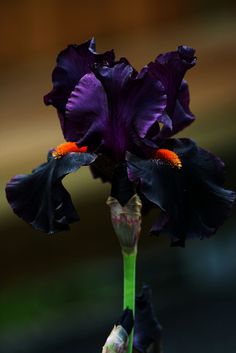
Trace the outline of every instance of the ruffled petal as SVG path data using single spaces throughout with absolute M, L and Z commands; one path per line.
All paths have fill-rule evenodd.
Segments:
M 189 47 L 185 46 L 180 46 L 177 51 L 175 51 L 164 54 L 159 55 L 156 59 L 154 63 L 149 63 L 149 69 L 153 76 L 154 75 L 156 79 L 160 80 L 165 88 L 167 93 L 167 106 L 166 110 L 169 115 L 172 115 L 174 111 L 176 101 L 183 78 L 187 70 L 193 67 L 196 63 L 195 50 Z
M 106 94 L 100 81 L 96 78 L 94 74 L 90 73 L 85 75 L 79 82 L 71 94 L 66 105 L 66 116 L 64 126 L 64 133 L 67 139 L 69 137 L 74 141 L 78 141 L 83 144 L 89 145 L 99 136 L 101 141 L 103 132 L 105 129 L 108 118 L 108 103 Z
M 187 81 L 183 80 L 180 87 L 174 111 L 172 120 L 173 122 L 173 128 L 171 134 L 172 135 L 176 134 L 188 126 L 195 120 L 195 116 L 192 113 L 189 107 L 190 99 L 189 89 L 188 86 Z M 164 128 L 162 132 L 163 136 L 165 136 L 165 130 Z
M 235 199 L 235 192 L 223 188 L 224 178 L 224 167 L 223 162 L 212 154 L 196 145 L 192 140 L 186 139 L 172 139 L 166 141 L 164 147 L 173 151 L 180 157 L 182 164 L 182 169 L 173 168 L 169 165 L 157 160 L 143 160 L 130 154 L 128 156 L 129 177 L 133 180 L 140 182 L 140 189 L 151 202 L 157 205 L 167 214 L 168 218 L 161 217 L 153 229 L 159 232 L 163 230 L 170 233 L 174 245 L 183 245 L 186 238 L 198 237 L 202 238 L 212 236 L 228 216 Z
M 160 81 L 164 87 L 167 95 L 167 101 L 166 112 L 172 121 L 173 129 L 164 126 L 158 138 L 162 138 L 171 136 L 184 128 L 194 121 L 194 117 L 189 108 L 189 94 L 187 85 L 183 78 L 187 70 L 194 66 L 196 62 L 195 52 L 192 48 L 185 46 L 180 46 L 177 51 L 170 52 L 160 55 L 156 58 L 155 62 L 151 62 L 148 66 L 143 69 L 143 72 L 148 72 L 156 80 Z
M 117 159 L 122 159 L 126 150 L 133 150 L 136 145 L 141 144 L 143 138 L 154 122 L 159 121 L 167 126 L 171 125 L 171 120 L 167 116 L 163 118 L 163 112 L 166 105 L 166 98 L 163 87 L 161 83 L 152 79 L 149 75 L 144 75 L 140 78 L 136 78 L 136 74 L 131 66 L 125 62 L 121 62 L 112 67 L 106 67 L 97 65 L 95 73 L 103 85 L 107 95 L 109 104 L 109 116 L 104 133 L 104 143 L 108 150 L 112 151 L 113 155 L 118 156 Z
M 85 153 L 70 153 L 59 159 L 52 158 L 51 152 L 49 152 L 48 161 L 33 170 L 31 174 L 25 175 L 18 175 L 12 178 L 8 183 L 6 187 L 6 195 L 9 203 L 15 213 L 36 229 L 51 234 L 60 231 L 69 229 L 69 224 L 79 220 L 79 217 L 72 203 L 71 197 L 62 184 L 62 179 L 68 174 L 77 170 L 82 166 L 91 164 L 96 158 L 95 154 Z
M 189 107 L 190 98 L 188 86 L 187 82 L 184 79 L 181 84 L 179 92 L 174 111 L 172 117 L 173 126 L 172 129 L 168 129 L 164 125 L 161 131 L 155 136 L 152 136 L 152 141 L 156 141 L 156 143 L 160 142 L 164 139 L 176 134 L 181 131 L 188 126 L 195 120 L 195 116 L 192 113 Z
M 91 71 L 94 63 L 101 63 L 105 64 L 112 65 L 114 61 L 114 51 L 108 51 L 102 54 L 95 53 L 95 43 L 94 39 L 93 39 L 79 45 L 70 45 L 58 55 L 57 60 L 57 64 L 52 74 L 53 90 L 44 96 L 44 101 L 46 105 L 52 105 L 57 108 L 60 112 L 64 112 L 66 103 L 72 91 L 78 82 L 83 76 Z

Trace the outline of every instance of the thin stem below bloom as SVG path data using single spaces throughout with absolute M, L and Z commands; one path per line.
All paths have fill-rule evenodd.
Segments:
M 135 294 L 136 272 L 136 263 L 137 251 L 135 248 L 134 251 L 130 253 L 126 253 L 125 251 L 122 252 L 123 256 L 124 270 L 124 296 L 123 307 L 124 309 L 128 308 L 132 310 L 133 312 L 134 317 L 135 315 Z M 129 338 L 129 344 L 128 348 L 127 353 L 132 353 L 133 349 L 133 329 L 132 331 Z

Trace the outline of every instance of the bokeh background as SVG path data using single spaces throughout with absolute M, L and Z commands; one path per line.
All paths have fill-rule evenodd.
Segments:
M 44 161 L 48 150 L 63 141 L 55 110 L 44 106 L 41 97 L 51 89 L 51 73 L 54 66 L 57 53 L 70 43 L 79 43 L 95 36 L 99 51 L 115 48 L 117 57 L 126 56 L 136 68 L 140 68 L 161 52 L 173 50 L 180 44 L 187 44 L 197 49 L 198 64 L 187 76 L 191 91 L 191 107 L 198 119 L 183 135 L 194 138 L 198 143 L 222 157 L 226 162 L 227 186 L 235 189 L 236 165 L 235 161 L 236 135 L 236 14 L 235 1 L 190 1 L 126 0 L 115 1 L 103 0 L 73 1 L 51 0 L 13 0 L 0 2 L 0 90 L 1 110 L 0 151 L 1 165 L 0 184 L 1 190 L 0 209 L 1 230 L 0 256 L 0 353 L 55 353 L 100 352 L 105 338 L 122 310 L 122 264 L 119 246 L 111 227 L 108 210 L 105 202 L 109 194 L 109 186 L 93 179 L 86 168 L 66 178 L 65 182 L 81 215 L 80 223 L 72 226 L 72 230 L 50 237 L 35 231 L 14 215 L 7 204 L 4 194 L 4 184 L 16 173 L 26 173 Z M 210 240 L 188 242 L 186 249 L 170 248 L 168 239 L 164 236 L 157 238 L 148 236 L 148 227 L 154 215 L 150 215 L 144 219 L 138 264 L 138 289 L 144 282 L 151 285 L 156 312 L 164 330 L 164 353 L 236 353 L 235 329 L 236 325 L 236 219 L 234 212 L 222 229 Z

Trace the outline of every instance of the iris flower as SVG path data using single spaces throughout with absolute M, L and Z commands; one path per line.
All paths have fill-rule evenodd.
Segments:
M 187 46 L 179 46 L 177 50 L 160 55 L 138 73 L 124 57 L 116 61 L 112 50 L 101 54 L 96 53 L 94 39 L 80 45 L 71 45 L 59 54 L 52 76 L 53 88 L 44 98 L 45 104 L 56 108 L 64 137 L 66 142 L 49 151 L 46 163 L 39 166 L 28 175 L 17 175 L 10 180 L 6 188 L 7 198 L 14 212 L 37 229 L 50 234 L 69 228 L 69 224 L 78 220 L 79 216 L 73 205 L 69 194 L 62 184 L 62 180 L 67 174 L 75 171 L 82 166 L 90 166 L 94 176 L 111 183 L 111 195 L 122 207 L 126 206 L 131 198 L 137 193 L 148 206 L 161 208 L 151 232 L 158 234 L 163 231 L 170 235 L 172 244 L 183 246 L 186 239 L 194 237 L 204 238 L 213 235 L 228 216 L 236 194 L 224 188 L 224 163 L 211 153 L 201 148 L 192 139 L 172 137 L 192 123 L 195 118 L 189 107 L 189 89 L 184 77 L 186 72 L 196 64 L 195 50 Z

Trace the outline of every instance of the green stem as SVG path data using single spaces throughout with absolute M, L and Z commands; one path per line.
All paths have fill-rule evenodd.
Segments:
M 132 310 L 133 312 L 134 318 L 135 316 L 135 295 L 136 263 L 137 252 L 135 248 L 134 251 L 130 253 L 125 253 L 127 252 L 123 251 L 124 275 L 124 296 L 123 307 L 124 309 L 128 308 Z M 132 331 L 129 338 L 129 344 L 127 353 L 132 353 L 133 349 L 133 329 Z

